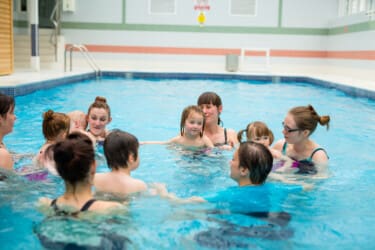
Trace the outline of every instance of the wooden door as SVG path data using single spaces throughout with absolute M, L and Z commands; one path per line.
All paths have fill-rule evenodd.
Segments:
M 13 9 L 12 0 L 0 0 L 0 75 L 5 75 L 13 73 L 14 69 L 13 41 Z

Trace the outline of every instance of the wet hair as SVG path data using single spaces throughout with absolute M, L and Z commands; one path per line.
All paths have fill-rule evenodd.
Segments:
M 237 133 L 237 138 L 239 142 L 241 142 L 243 133 L 247 134 L 246 135 L 247 141 L 252 141 L 252 138 L 250 138 L 254 135 L 257 137 L 268 136 L 269 138 L 269 142 L 270 146 L 272 144 L 274 140 L 274 136 L 272 131 L 268 128 L 266 124 L 260 121 L 254 121 L 256 122 L 249 123 L 246 128 L 242 130 Z
M 9 110 L 13 109 L 15 106 L 15 101 L 13 97 L 0 93 L 0 116 L 3 116 L 1 117 L 6 118 L 6 116 Z
M 204 126 L 205 117 L 203 112 L 201 108 L 200 107 L 195 105 L 193 105 L 186 107 L 183 111 L 181 116 L 180 127 L 180 135 L 182 136 L 184 135 L 184 131 L 185 123 L 190 114 L 194 113 L 193 112 L 197 113 L 201 115 L 203 119 L 202 130 L 200 133 L 200 137 L 202 137 L 203 136 Z
M 82 133 L 78 132 L 74 132 L 69 134 L 66 139 L 62 140 L 51 146 L 52 147 L 54 162 L 55 160 L 57 171 L 62 178 L 63 179 L 73 185 L 79 182 L 84 181 L 89 177 L 91 165 L 95 162 L 95 154 L 93 144 L 91 139 L 86 135 Z
M 64 131 L 69 132 L 70 126 L 70 119 L 66 114 L 52 111 L 53 110 L 49 110 L 43 114 L 43 121 L 42 125 L 43 133 L 44 137 L 48 140 L 56 140 L 59 134 L 60 134 Z
M 240 167 L 243 167 L 248 169 L 250 173 L 250 179 L 253 184 L 260 184 L 264 183 L 266 179 L 272 168 L 273 162 L 273 158 L 268 148 L 263 145 L 259 143 L 249 142 L 242 142 L 238 150 L 239 164 Z
M 329 129 L 329 126 L 330 116 L 327 115 L 323 116 L 319 116 L 313 107 L 313 106 L 309 105 L 307 106 L 298 106 L 291 109 L 290 109 L 288 113 L 292 115 L 296 124 L 297 128 L 301 129 L 302 130 L 308 130 L 310 131 L 310 135 L 314 132 L 317 126 L 318 121 L 320 125 L 325 126 Z
M 111 169 L 118 169 L 128 165 L 128 160 L 131 153 L 136 161 L 138 156 L 138 152 L 139 144 L 138 139 L 133 135 L 127 132 L 117 129 L 113 129 L 109 134 L 104 141 L 103 147 L 108 167 Z
M 222 107 L 222 102 L 220 96 L 214 92 L 204 92 L 198 97 L 197 104 L 199 106 L 206 104 L 211 104 L 217 107 L 218 109 L 221 105 Z M 219 116 L 218 118 L 218 124 L 219 126 L 222 122 Z
M 108 106 L 106 98 L 99 96 L 98 95 L 95 99 L 95 100 L 89 107 L 88 112 L 87 114 L 89 115 L 92 108 L 100 108 L 104 109 L 108 112 L 108 116 L 109 118 L 111 117 L 111 113 L 109 105 Z

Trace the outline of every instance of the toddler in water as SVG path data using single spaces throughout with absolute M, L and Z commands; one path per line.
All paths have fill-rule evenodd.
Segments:
M 263 144 L 265 146 L 269 149 L 273 157 L 277 159 L 281 157 L 281 152 L 270 148 L 270 147 L 274 140 L 274 136 L 272 131 L 268 128 L 266 124 L 260 121 L 254 121 L 256 122 L 249 123 L 246 128 L 238 132 L 237 137 L 238 141 L 241 142 L 242 140 L 242 134 L 245 133 L 246 135 L 247 141 L 249 141 Z
M 138 140 L 134 135 L 117 129 L 114 129 L 106 138 L 103 145 L 105 157 L 108 165 L 111 171 L 106 173 L 95 173 L 94 184 L 97 191 L 107 193 L 112 193 L 116 195 L 122 196 L 147 190 L 147 185 L 141 180 L 131 177 L 131 172 L 138 168 L 140 161 L 138 152 L 139 144 Z
M 248 124 L 246 128 L 238 132 L 237 137 L 239 142 L 241 142 L 243 133 L 245 133 L 247 141 L 255 142 L 262 144 L 268 148 L 272 155 L 275 160 L 276 160 L 273 165 L 272 172 L 296 172 L 296 169 L 293 164 L 293 160 L 288 157 L 283 155 L 280 151 L 270 148 L 274 140 L 274 136 L 273 133 L 264 122 L 259 121 L 255 121 Z M 271 174 L 270 177 L 275 176 Z M 279 177 L 275 179 L 280 179 Z
M 68 113 L 67 114 L 69 117 L 71 122 L 70 125 L 70 133 L 76 131 L 80 131 L 78 132 L 85 131 L 86 131 L 88 124 L 86 119 L 86 115 L 83 111 L 77 110 L 75 110 Z
M 57 172 L 55 168 L 53 163 L 49 159 L 53 159 L 53 157 L 48 157 L 46 154 L 46 149 L 51 145 L 55 144 L 59 140 L 64 139 L 68 135 L 70 127 L 70 118 L 66 114 L 52 111 L 53 110 L 49 110 L 43 114 L 43 125 L 42 123 L 43 130 L 43 134 L 46 140 L 44 144 L 39 151 L 34 160 L 37 167 L 43 168 L 47 168 L 53 174 L 57 175 Z
M 214 146 L 210 139 L 205 135 L 203 134 L 204 128 L 204 113 L 198 106 L 192 105 L 185 108 L 182 113 L 181 117 L 180 128 L 180 135 L 173 138 L 168 141 L 154 141 L 142 142 L 142 144 L 176 144 L 188 147 L 205 148 L 213 148 Z
M 88 123 L 86 118 L 86 114 L 82 111 L 78 110 L 75 110 L 68 113 L 67 114 L 70 119 L 70 129 L 69 133 L 76 132 L 80 132 L 86 135 L 93 141 L 93 142 L 95 146 L 96 139 L 92 134 L 86 131 L 88 126 Z

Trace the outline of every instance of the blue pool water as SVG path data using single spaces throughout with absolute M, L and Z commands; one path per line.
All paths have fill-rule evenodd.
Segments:
M 40 196 L 56 197 L 64 191 L 61 179 L 49 176 L 46 182 L 33 182 L 14 177 L 0 184 L 0 212 L 1 216 L 0 239 L 2 249 L 42 249 L 37 234 L 65 241 L 73 241 L 95 246 L 116 244 L 117 241 L 125 241 L 130 249 L 338 249 L 374 249 L 375 217 L 372 212 L 375 205 L 375 141 L 375 101 L 363 98 L 353 98 L 338 90 L 323 88 L 300 82 L 274 83 L 260 81 L 220 80 L 133 79 L 107 78 L 99 81 L 89 80 L 78 83 L 39 91 L 16 98 L 16 110 L 17 120 L 13 133 L 6 137 L 5 142 L 10 150 L 19 153 L 36 153 L 44 141 L 41 128 L 42 113 L 50 109 L 61 112 L 67 112 L 77 109 L 85 111 L 98 95 L 106 97 L 111 109 L 113 119 L 108 128 L 119 128 L 135 134 L 141 140 L 165 140 L 179 134 L 180 113 L 185 106 L 196 103 L 197 98 L 203 91 L 215 91 L 221 96 L 224 107 L 221 117 L 226 127 L 238 130 L 245 128 L 250 121 L 259 120 L 266 122 L 273 131 L 277 140 L 282 138 L 281 123 L 288 109 L 294 106 L 312 104 L 320 115 L 331 115 L 330 131 L 319 126 L 312 137 L 326 149 L 330 157 L 329 171 L 330 178 L 310 181 L 315 185 L 314 190 L 291 193 L 277 206 L 292 217 L 287 226 L 270 225 L 256 218 L 220 211 L 224 214 L 209 215 L 213 207 L 209 204 L 175 204 L 159 198 L 147 196 L 133 197 L 127 210 L 116 216 L 100 216 L 78 220 L 49 219 L 36 209 L 35 203 Z M 219 151 L 209 155 L 199 155 L 186 153 L 161 145 L 142 145 L 140 149 L 141 165 L 132 175 L 149 183 L 158 182 L 165 183 L 170 191 L 182 197 L 211 194 L 236 184 L 228 177 L 229 169 L 228 163 L 233 152 Z M 99 149 L 98 156 L 99 166 L 98 171 L 108 171 Z M 29 158 L 18 163 L 17 168 L 31 163 Z M 218 222 L 212 218 L 220 219 L 226 223 Z

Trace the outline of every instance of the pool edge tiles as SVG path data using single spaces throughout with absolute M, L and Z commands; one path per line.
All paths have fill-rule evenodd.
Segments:
M 96 74 L 93 72 L 91 73 L 77 74 L 77 75 L 61 77 L 46 80 L 30 82 L 26 82 L 22 84 L 14 86 L 10 86 L 0 87 L 0 91 L 1 93 L 15 97 L 29 94 L 39 90 L 47 89 L 55 87 L 62 85 L 75 83 L 81 81 L 95 78 Z
M 323 87 L 328 88 L 334 88 L 354 97 L 358 97 L 367 98 L 375 100 L 375 91 L 361 88 L 321 79 L 305 76 L 258 75 L 251 75 L 220 73 L 197 73 L 163 72 L 148 72 L 134 71 L 130 72 L 122 71 L 101 71 L 101 77 L 119 77 L 127 79 L 136 79 L 142 78 L 149 79 L 162 78 L 188 80 L 193 79 L 222 79 L 226 80 L 230 79 L 237 80 L 245 80 L 264 81 L 276 83 L 285 82 L 301 82 Z M 94 79 L 98 76 L 94 72 L 62 77 L 53 79 L 27 83 L 16 86 L 10 86 L 0 87 L 0 92 L 12 96 L 17 96 L 26 95 L 38 90 L 47 89 L 66 84 L 70 84 L 84 80 Z

